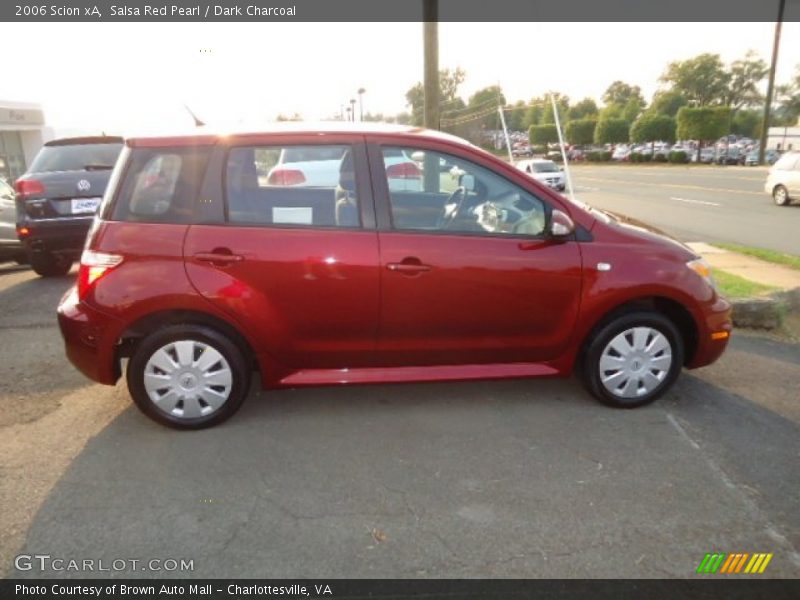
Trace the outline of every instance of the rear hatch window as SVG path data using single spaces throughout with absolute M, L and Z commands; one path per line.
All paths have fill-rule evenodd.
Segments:
M 195 201 L 203 179 L 212 147 L 179 147 L 175 148 L 136 148 L 131 151 L 118 189 L 110 192 L 116 195 L 111 205 L 103 210 L 103 217 L 112 220 L 163 223 L 190 223 L 194 216 Z
M 30 167 L 29 171 L 33 173 L 103 169 L 112 169 L 122 148 L 122 143 L 94 143 L 92 144 L 62 145 L 44 146 L 37 155 Z

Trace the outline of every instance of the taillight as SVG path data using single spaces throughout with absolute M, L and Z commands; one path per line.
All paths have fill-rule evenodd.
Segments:
M 22 200 L 30 196 L 44 194 L 45 190 L 43 183 L 37 180 L 32 180 L 20 179 L 15 182 L 14 186 L 15 190 Z
M 412 162 L 406 162 L 387 166 L 386 171 L 387 177 L 393 179 L 421 179 L 422 172 L 416 164 Z
M 81 256 L 80 266 L 77 280 L 78 296 L 82 299 L 91 287 L 102 277 L 122 262 L 123 257 L 119 255 L 88 250 L 84 250 Z
M 304 183 L 306 180 L 302 171 L 295 169 L 285 169 L 279 168 L 271 172 L 268 178 L 268 185 L 285 186 L 298 185 Z

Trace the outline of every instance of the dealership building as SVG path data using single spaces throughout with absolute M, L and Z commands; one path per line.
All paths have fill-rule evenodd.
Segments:
M 38 151 L 45 142 L 52 138 L 52 130 L 45 125 L 44 113 L 40 105 L 22 102 L 15 102 L 0 100 L 0 178 L 10 182 L 22 175 Z

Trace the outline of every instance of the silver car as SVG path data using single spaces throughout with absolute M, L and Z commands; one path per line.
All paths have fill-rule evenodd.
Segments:
M 774 165 L 770 170 L 765 185 L 765 192 L 771 195 L 776 205 L 783 206 L 789 205 L 793 199 L 800 199 L 800 153 L 796 152 L 790 152 L 783 155 Z

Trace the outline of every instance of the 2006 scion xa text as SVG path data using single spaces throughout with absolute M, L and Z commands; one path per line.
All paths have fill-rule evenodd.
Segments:
M 711 364 L 724 352 L 731 330 L 731 305 L 716 292 L 708 266 L 685 246 L 630 220 L 574 203 L 508 164 L 456 137 L 408 127 L 289 124 L 258 133 L 129 139 L 119 159 L 83 252 L 77 283 L 63 298 L 57 312 L 69 359 L 90 379 L 112 385 L 120 378 L 125 357 L 127 385 L 136 404 L 146 415 L 167 426 L 192 429 L 218 424 L 233 415 L 245 399 L 254 369 L 265 387 L 570 375 L 576 369 L 593 395 L 612 407 L 631 408 L 649 403 L 667 391 L 682 370 Z

